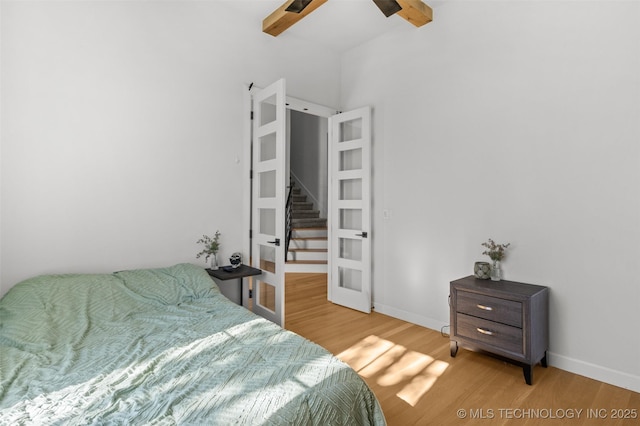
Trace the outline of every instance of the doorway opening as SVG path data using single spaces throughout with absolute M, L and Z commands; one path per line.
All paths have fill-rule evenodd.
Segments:
M 295 110 L 287 109 L 288 130 L 287 141 L 289 153 L 289 184 L 287 202 L 286 258 L 285 271 L 301 273 L 327 273 L 328 259 L 328 118 Z
M 284 321 L 285 272 L 294 271 L 286 267 L 285 258 L 295 264 L 296 258 L 285 251 L 285 243 L 294 242 L 295 255 L 326 256 L 325 260 L 307 259 L 307 263 L 324 266 L 321 271 L 299 270 L 295 272 L 322 272 L 328 274 L 328 299 L 335 303 L 366 312 L 371 310 L 371 158 L 371 107 L 365 107 L 343 113 L 336 110 L 286 96 L 285 80 L 281 79 L 266 88 L 244 95 L 248 108 L 245 144 L 246 185 L 244 217 L 247 225 L 243 247 L 251 258 L 251 265 L 262 270 L 262 275 L 253 280 L 253 311 L 282 325 Z M 294 196 L 304 207 L 299 217 L 289 216 L 289 208 Z M 294 228 L 304 228 L 304 232 L 319 228 L 321 219 L 324 236 L 302 235 Z M 260 287 L 271 290 L 263 295 Z M 271 304 L 263 299 L 270 295 Z M 298 226 L 301 222 L 310 225 L 306 227 Z M 307 195 L 314 201 L 308 203 Z M 319 217 L 326 212 L 326 218 Z

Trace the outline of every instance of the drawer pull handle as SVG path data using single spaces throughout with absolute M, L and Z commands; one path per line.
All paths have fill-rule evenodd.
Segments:
M 491 331 L 484 329 L 477 327 L 479 328 L 476 328 L 477 331 L 482 334 L 492 336 L 494 333 Z
M 480 309 L 487 311 L 493 311 L 493 308 L 489 306 L 486 306 L 481 304 L 477 304 L 477 307 Z

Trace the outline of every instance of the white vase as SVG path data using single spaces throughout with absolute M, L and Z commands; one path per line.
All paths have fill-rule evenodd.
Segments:
M 217 254 L 211 254 L 210 259 L 210 269 L 213 270 L 218 270 L 219 268 L 217 260 Z
M 500 263 L 500 261 L 496 260 L 494 260 L 492 265 L 491 270 L 490 276 L 492 281 L 500 281 L 502 278 L 502 273 Z

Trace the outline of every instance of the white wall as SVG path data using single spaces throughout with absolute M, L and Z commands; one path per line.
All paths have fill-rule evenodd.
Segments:
M 327 204 L 328 180 L 327 176 L 328 160 L 327 136 L 328 132 L 328 119 L 309 114 L 291 110 L 290 117 L 290 157 L 291 173 L 298 181 L 305 193 L 309 196 L 308 201 L 313 202 L 315 209 L 320 211 L 320 217 L 327 218 Z
M 438 329 L 449 322 L 448 297 L 450 280 L 472 274 L 474 261 L 483 260 L 481 243 L 489 238 L 512 245 L 504 264 L 506 279 L 550 286 L 550 362 L 555 366 L 640 391 L 640 308 L 638 264 L 640 257 L 640 64 L 640 2 L 603 2 L 456 1 L 442 3 L 435 9 L 433 22 L 417 30 L 409 26 L 346 53 L 343 58 L 341 106 L 344 110 L 370 104 L 374 109 L 374 298 L 376 310 Z M 383 220 L 383 210 L 387 210 L 391 218 Z
M 3 1 L 1 17 L 2 54 L 1 207 L 1 233 L 0 296 L 21 279 L 44 273 L 81 272 L 107 272 L 128 268 L 164 266 L 183 261 L 198 263 L 194 256 L 201 248 L 194 242 L 202 235 L 222 231 L 222 259 L 242 248 L 242 192 L 243 87 L 251 82 L 263 87 L 281 77 L 286 77 L 289 94 L 332 106 L 339 101 L 339 62 L 336 54 L 291 40 L 286 43 L 261 32 L 261 22 L 251 22 L 221 2 L 183 1 L 133 2 L 90 1 L 22 2 Z
M 439 2 L 433 22 L 417 30 L 410 25 L 347 53 L 342 60 L 342 85 L 335 84 L 340 77 L 340 62 L 333 53 L 261 34 L 259 22 L 249 22 L 219 2 L 63 2 L 0 2 L 1 19 L 0 296 L 21 279 L 47 272 L 102 272 L 195 260 L 199 235 L 221 229 L 223 258 L 241 247 L 242 196 L 231 184 L 242 180 L 242 85 L 252 82 L 261 87 L 285 76 L 290 95 L 345 109 L 374 105 L 374 294 L 376 309 L 435 328 L 448 323 L 448 281 L 471 273 L 473 262 L 482 259 L 480 243 L 489 238 L 514 244 L 504 265 L 506 278 L 551 286 L 551 362 L 556 366 L 640 391 L 640 340 L 634 326 L 640 322 L 640 289 L 636 272 L 640 249 L 640 50 L 639 7 L 637 2 Z M 391 218 L 381 219 L 386 208 Z

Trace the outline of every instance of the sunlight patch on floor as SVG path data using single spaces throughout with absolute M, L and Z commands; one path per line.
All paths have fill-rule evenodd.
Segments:
M 396 395 L 409 404 L 414 406 L 444 372 L 449 364 L 422 353 L 408 349 L 403 346 L 377 336 L 372 335 L 363 339 L 354 345 L 337 355 L 342 360 L 347 363 L 363 377 L 373 379 L 381 386 L 398 386 L 402 387 Z
M 368 336 L 356 344 L 336 356 L 347 363 L 355 370 L 359 372 L 364 368 L 379 358 L 396 345 L 392 342 L 379 338 L 376 336 Z

